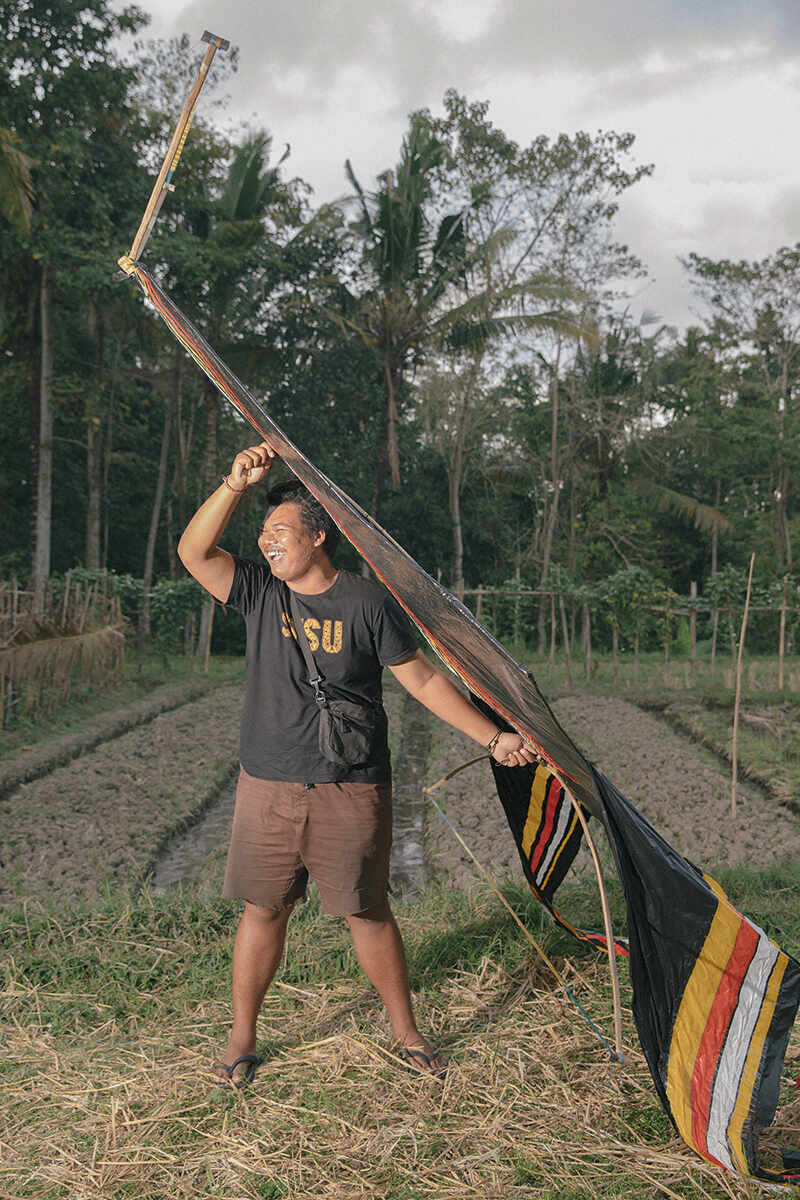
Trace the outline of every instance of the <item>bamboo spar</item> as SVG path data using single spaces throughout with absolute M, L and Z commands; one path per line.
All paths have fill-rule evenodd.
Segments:
M 201 41 L 209 43 L 174 131 L 171 141 L 139 227 L 128 255 L 119 258 L 119 265 L 125 275 L 129 275 L 142 252 L 152 230 L 161 207 L 168 191 L 172 190 L 171 180 L 178 163 L 189 129 L 194 110 L 217 49 L 228 50 L 230 41 L 204 30 Z

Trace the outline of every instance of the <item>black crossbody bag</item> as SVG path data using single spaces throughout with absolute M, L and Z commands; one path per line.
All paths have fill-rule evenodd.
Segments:
M 377 705 L 368 706 L 327 695 L 322 686 L 324 680 L 318 668 L 295 607 L 291 589 L 287 588 L 289 610 L 296 634 L 297 644 L 303 656 L 308 672 L 308 682 L 313 688 L 319 715 L 318 745 L 323 756 L 334 764 L 344 767 L 353 767 L 366 763 L 370 757 L 383 715 L 383 709 Z

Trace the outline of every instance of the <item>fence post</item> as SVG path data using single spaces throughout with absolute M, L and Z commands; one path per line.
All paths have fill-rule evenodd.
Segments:
M 694 605 L 697 599 L 697 582 L 693 579 L 690 583 L 690 599 L 692 603 L 690 610 L 690 652 L 691 674 L 691 684 L 692 688 L 696 687 L 697 680 L 696 633 L 696 611 Z
M 782 601 L 780 612 L 779 642 L 778 663 L 778 690 L 782 691 L 784 687 L 784 665 L 785 643 L 786 618 L 787 596 L 787 587 L 786 582 L 784 579 Z
M 639 654 L 640 632 L 640 613 L 637 607 L 636 614 L 636 621 L 634 641 L 634 684 L 638 689 L 639 681 Z
M 590 616 L 588 604 L 584 603 L 583 608 L 584 646 L 585 656 L 585 671 L 587 681 L 591 681 L 592 667 L 592 654 Z
M 515 580 L 517 591 L 515 596 L 514 609 L 513 641 L 515 654 L 518 652 L 519 636 L 519 613 L 520 601 L 519 590 L 521 582 L 520 568 L 518 563 L 515 569 Z
M 566 658 L 568 682 L 571 688 L 573 682 L 572 678 L 570 641 L 567 621 L 566 608 L 564 601 L 563 592 L 559 592 L 559 603 L 562 622 L 563 635 Z
M 712 632 L 711 655 L 711 679 L 712 687 L 715 683 L 716 669 L 716 652 L 719 617 L 719 610 L 715 607 L 712 612 Z
M 476 614 L 476 618 L 480 623 L 482 616 L 483 590 L 482 583 L 477 587 Z
M 755 555 L 753 551 L 750 562 L 745 603 L 738 645 L 736 665 L 736 676 L 731 754 L 732 760 L 731 807 L 731 814 L 735 816 L 737 808 L 738 730 L 740 700 L 741 696 L 742 668 L 743 653 L 750 601 Z
M 64 592 L 60 628 L 63 633 L 66 625 L 71 577 L 71 569 L 69 569 L 66 574 L 64 582 Z

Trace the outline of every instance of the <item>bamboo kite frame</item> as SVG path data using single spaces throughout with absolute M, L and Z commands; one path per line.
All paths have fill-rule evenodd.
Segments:
M 173 190 L 171 181 L 178 164 L 200 93 L 205 83 L 212 61 L 217 50 L 228 50 L 230 41 L 204 30 L 201 41 L 209 43 L 175 128 L 169 146 L 129 253 L 118 260 L 123 275 L 130 275 L 146 244 L 168 191 Z

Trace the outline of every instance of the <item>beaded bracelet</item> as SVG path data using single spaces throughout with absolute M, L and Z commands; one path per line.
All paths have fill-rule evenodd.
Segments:
M 492 754 L 501 736 L 502 732 L 498 730 L 492 738 L 486 747 L 487 750 L 490 755 Z
M 223 482 L 228 489 L 236 494 L 242 494 L 247 488 L 240 489 L 236 489 L 231 486 L 229 482 L 229 476 L 224 474 L 221 478 Z

